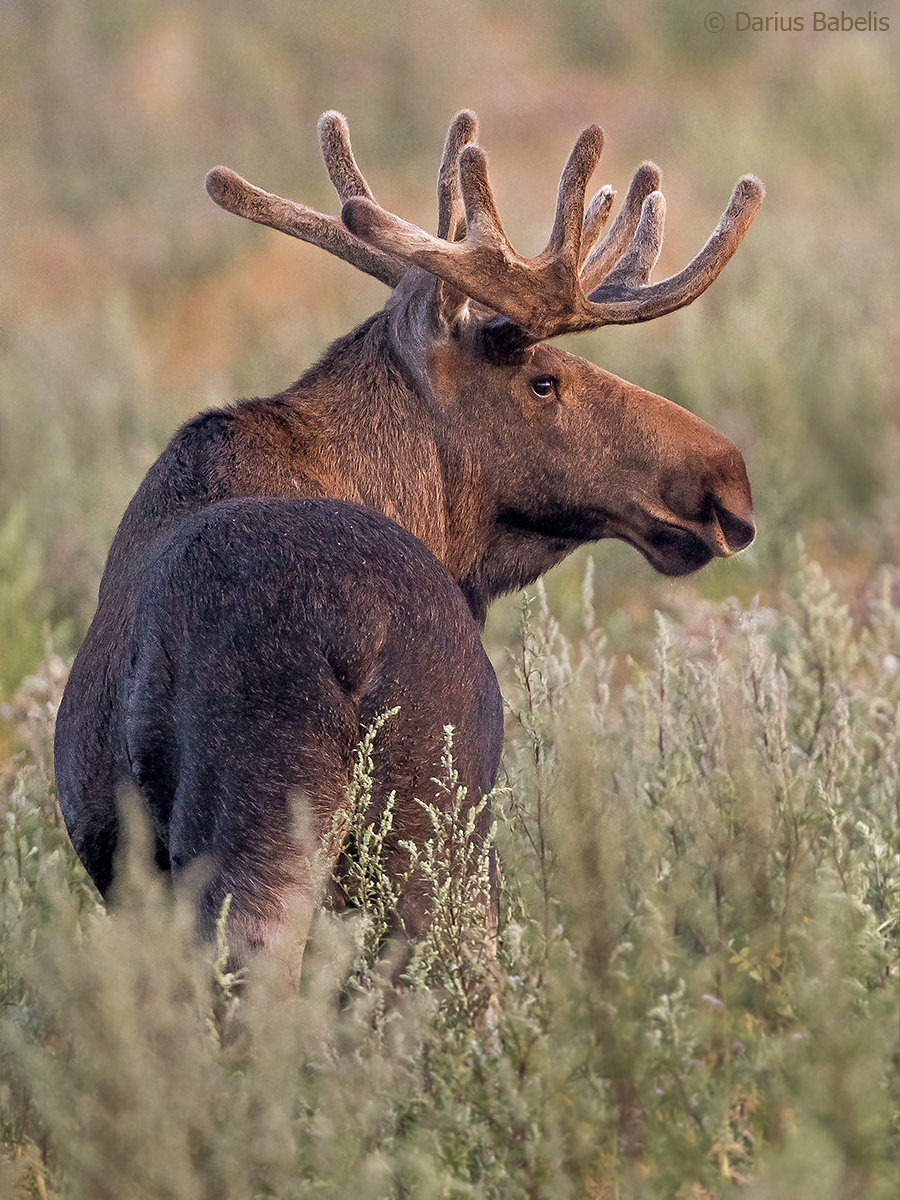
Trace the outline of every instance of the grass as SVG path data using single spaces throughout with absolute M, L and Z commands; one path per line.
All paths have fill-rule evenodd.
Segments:
M 509 726 L 503 778 L 493 798 L 504 878 L 497 956 L 483 933 L 484 864 L 468 839 L 464 802 L 423 852 L 440 899 L 434 924 L 396 988 L 377 956 L 391 897 L 364 829 L 366 781 L 377 768 L 377 735 L 362 747 L 356 779 L 359 910 L 351 919 L 321 914 L 308 953 L 301 996 L 275 1001 L 262 965 L 243 982 L 191 947 L 188 917 L 147 871 L 136 835 L 113 914 L 101 907 L 67 844 L 54 803 L 48 758 L 53 712 L 65 671 L 51 655 L 14 702 L 27 749 L 3 784 L 3 1194 L 78 1197 L 434 1196 L 717 1197 L 891 1196 L 898 1179 L 898 726 L 898 578 L 887 569 L 870 585 L 862 618 L 852 618 L 818 565 L 802 557 L 791 592 L 774 607 L 710 604 L 690 626 L 660 619 L 648 658 L 627 663 L 624 687 L 594 615 L 589 577 L 578 639 L 564 638 L 541 591 L 526 605 L 522 639 L 508 671 Z M 439 770 L 456 799 L 450 746 Z

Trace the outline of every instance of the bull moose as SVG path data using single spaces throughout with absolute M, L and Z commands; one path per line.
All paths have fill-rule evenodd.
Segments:
M 450 125 L 439 171 L 437 237 L 379 208 L 354 159 L 345 118 L 330 111 L 318 123 L 324 161 L 343 206 L 340 220 L 255 188 L 226 167 L 210 171 L 206 189 L 220 207 L 322 247 L 392 288 L 384 308 L 330 346 L 321 360 L 281 393 L 202 413 L 182 426 L 150 470 L 120 521 L 101 580 L 97 612 L 74 663 L 58 716 L 55 753 L 59 799 L 73 845 L 102 894 L 112 885 L 119 834 L 118 793 L 136 788 L 148 812 L 158 867 L 178 877 L 198 858 L 208 865 L 198 904 L 198 933 L 209 938 L 225 896 L 231 894 L 230 937 L 235 954 L 266 950 L 297 975 L 308 924 L 322 893 L 310 870 L 311 846 L 320 845 L 342 807 L 359 734 L 386 708 L 400 709 L 379 734 L 376 805 L 395 792 L 395 828 L 386 866 L 403 885 L 398 919 L 412 935 L 429 919 L 427 890 L 406 869 L 400 840 L 420 841 L 428 833 L 419 799 L 441 802 L 433 781 L 447 724 L 455 728 L 456 767 L 472 803 L 491 789 L 503 741 L 499 689 L 479 638 L 488 606 L 498 595 L 528 585 L 581 544 L 612 536 L 630 542 L 659 572 L 677 577 L 741 550 L 754 538 L 750 489 L 741 453 L 723 436 L 679 406 L 546 343 L 554 335 L 653 319 L 692 302 L 712 283 L 742 241 L 764 193 L 754 176 L 741 178 L 712 236 L 687 268 L 663 282 L 648 282 L 662 239 L 665 206 L 655 165 L 641 164 L 615 220 L 601 239 L 616 193 L 607 185 L 585 206 L 587 184 L 601 154 L 604 133 L 595 125 L 581 133 L 562 173 L 552 234 L 543 252 L 527 260 L 512 250 L 495 208 L 474 114 L 463 110 Z

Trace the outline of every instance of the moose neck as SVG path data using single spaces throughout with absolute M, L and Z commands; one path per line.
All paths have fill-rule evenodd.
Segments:
M 446 549 L 446 520 L 443 480 L 431 417 L 420 397 L 403 358 L 394 353 L 383 313 L 379 313 L 330 346 L 321 360 L 284 395 L 304 429 L 303 471 L 313 493 L 359 503 L 384 513 L 422 541 L 443 562 Z
M 534 527 L 506 513 L 504 497 L 521 451 L 489 396 L 503 376 L 485 356 L 479 320 L 472 315 L 467 298 L 443 291 L 427 273 L 412 269 L 394 292 L 382 315 L 397 361 L 401 361 L 419 403 L 428 411 L 441 470 L 444 507 L 444 552 L 438 555 L 461 587 L 474 617 L 482 627 L 491 601 L 534 582 L 587 539 L 560 536 L 557 531 Z
M 427 341 L 414 333 L 423 329 L 422 317 L 407 304 L 390 305 L 334 344 L 286 395 L 313 436 L 304 453 L 306 474 L 317 493 L 360 503 L 379 510 L 415 535 L 438 557 L 461 586 L 475 618 L 483 624 L 489 603 L 498 595 L 534 580 L 575 546 L 538 538 L 531 547 L 520 531 L 497 526 L 494 499 L 482 461 L 486 446 L 466 428 L 466 413 L 449 405 L 426 367 Z

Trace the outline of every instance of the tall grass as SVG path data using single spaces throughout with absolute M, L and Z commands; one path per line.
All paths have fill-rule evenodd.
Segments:
M 472 850 L 448 750 L 438 769 L 455 804 L 422 855 L 439 897 L 436 919 L 398 986 L 377 957 L 390 898 L 364 818 L 367 780 L 377 768 L 377 736 L 363 748 L 355 780 L 358 911 L 347 919 L 323 913 L 315 926 L 299 997 L 277 1000 L 261 963 L 242 982 L 191 946 L 187 915 L 147 870 L 137 835 L 121 872 L 116 911 L 102 909 L 67 845 L 53 798 L 47 747 L 64 670 L 51 656 L 14 702 L 27 750 L 3 784 L 2 934 L 4 1194 L 79 1197 L 435 1196 L 712 1197 L 855 1197 L 892 1196 L 898 1180 L 898 804 L 900 653 L 896 572 L 885 571 L 870 585 L 860 617 L 850 617 L 818 565 L 804 558 L 790 593 L 774 607 L 709 604 L 689 622 L 659 621 L 649 657 L 624 663 L 608 652 L 587 584 L 579 637 L 564 637 L 540 590 L 525 608 L 522 639 L 508 670 L 509 727 L 503 779 L 493 798 L 504 878 L 496 958 L 484 928 L 485 862 Z

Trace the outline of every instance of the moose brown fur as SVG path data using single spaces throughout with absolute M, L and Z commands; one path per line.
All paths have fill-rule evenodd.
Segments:
M 282 394 L 200 414 L 178 432 L 148 474 L 122 518 L 101 583 L 97 613 L 72 670 L 57 722 L 56 769 L 61 804 L 73 844 L 102 893 L 111 887 L 119 835 L 117 795 L 124 785 L 138 789 L 150 814 L 159 866 L 179 874 L 201 858 L 209 876 L 200 900 L 199 932 L 206 937 L 228 892 L 235 947 L 278 949 L 294 974 L 320 890 L 311 877 L 310 858 L 342 806 L 355 743 L 377 712 L 400 706 L 380 739 L 377 803 L 395 790 L 397 818 L 388 866 L 399 880 L 405 871 L 399 841 L 424 837 L 419 799 L 440 801 L 432 781 L 446 724 L 456 726 L 457 768 L 473 802 L 491 788 L 503 739 L 499 692 L 478 635 L 492 599 L 535 580 L 577 546 L 606 537 L 624 538 L 664 574 L 680 575 L 744 548 L 754 537 L 750 492 L 742 456 L 733 445 L 690 412 L 544 342 L 555 334 L 651 319 L 692 302 L 717 276 L 745 234 L 763 195 L 757 179 L 742 178 L 712 237 L 688 268 L 659 284 L 648 283 L 661 244 L 664 203 L 653 164 L 639 167 L 618 217 L 600 240 L 615 194 L 606 186 L 585 206 L 586 187 L 603 147 L 596 126 L 581 134 L 562 175 L 554 229 L 545 252 L 527 261 L 510 248 L 495 210 L 473 114 L 462 112 L 450 127 L 439 174 L 437 238 L 380 209 L 355 163 L 344 118 L 328 112 L 319 123 L 324 160 L 343 204 L 341 221 L 256 189 L 224 167 L 210 172 L 207 189 L 220 206 L 325 248 L 393 288 L 384 309 L 332 345 L 321 360 Z M 406 880 L 400 919 L 412 934 L 427 920 L 428 896 L 414 878 Z

